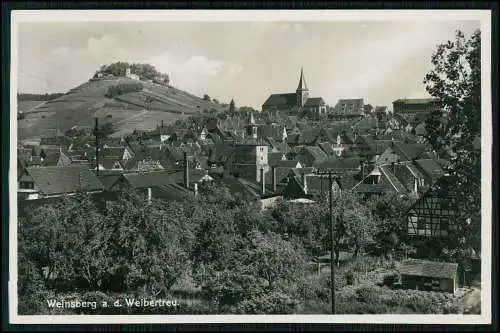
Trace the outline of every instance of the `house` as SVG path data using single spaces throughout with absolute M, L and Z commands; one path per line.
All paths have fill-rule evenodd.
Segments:
M 458 287 L 458 264 L 456 263 L 441 262 L 413 259 L 407 259 L 400 264 L 399 272 L 403 288 L 410 289 L 445 292 L 454 293 Z
M 364 116 L 364 101 L 361 97 L 360 99 L 339 99 L 332 112 L 330 116 L 335 120 L 353 120 L 362 119 Z
M 401 114 L 414 113 L 412 114 L 421 113 L 429 113 L 435 110 L 440 108 L 437 99 L 433 98 L 417 98 L 413 99 L 398 99 L 393 102 L 393 112 L 396 114 Z
M 104 189 L 103 185 L 92 171 L 87 168 L 78 166 L 69 166 L 59 167 L 55 166 L 43 167 L 26 167 L 18 177 L 18 198 L 22 200 L 27 200 L 52 197 L 75 194 L 80 191 L 84 191 L 89 193 L 102 191 Z
M 183 170 L 139 172 L 123 174 L 118 177 L 114 184 L 108 188 L 112 191 L 118 191 L 131 188 L 143 192 L 147 192 L 148 198 L 154 197 L 165 200 L 181 200 L 187 197 L 198 194 L 199 185 L 205 182 L 210 182 L 215 179 L 207 173 L 209 171 L 190 168 L 188 154 L 184 153 L 183 165 Z
M 383 195 L 389 193 L 397 193 L 404 197 L 411 195 L 414 197 L 418 197 L 423 194 L 430 185 L 430 184 L 426 182 L 426 177 L 413 162 L 402 162 L 400 163 L 394 163 L 376 166 L 362 181 L 353 187 L 353 191 L 366 195 L 370 195 L 374 194 L 379 195 Z
M 276 166 L 271 168 L 271 172 L 265 174 L 266 189 L 276 194 L 280 194 L 283 190 L 288 184 L 289 178 L 294 176 L 298 170 L 302 170 L 303 168 L 297 168 L 282 166 Z M 313 168 L 304 168 L 308 172 L 313 172 Z
M 269 150 L 267 145 L 264 140 L 258 139 L 254 136 L 240 141 L 234 145 L 233 152 L 231 156 L 231 162 L 228 166 L 229 171 L 233 174 L 237 174 L 242 178 L 253 181 L 260 182 L 261 176 L 261 169 L 264 169 L 264 173 L 269 172 L 269 163 L 268 158 Z
M 284 199 L 291 200 L 302 198 L 311 199 L 319 195 L 329 194 L 330 180 L 327 175 L 321 175 L 307 172 L 297 173 L 290 177 L 287 185 L 281 193 Z M 332 191 L 335 193 L 340 191 L 340 187 L 336 180 L 332 179 L 331 181 Z
M 129 68 L 127 68 L 126 71 L 125 76 L 128 78 L 135 80 L 140 80 L 140 77 L 136 74 L 131 73 L 131 69 Z
M 63 152 L 62 148 L 52 149 L 41 149 L 38 147 L 34 147 L 31 152 L 31 153 L 24 156 L 24 160 L 27 166 L 42 166 L 40 167 L 49 166 L 59 166 L 59 167 L 72 165 L 73 161 L 67 154 Z
M 304 111 L 304 113 L 308 115 L 312 119 L 319 120 L 321 117 L 326 116 L 326 104 L 322 97 L 316 97 L 314 98 L 308 98 L 306 102 L 303 107 Z

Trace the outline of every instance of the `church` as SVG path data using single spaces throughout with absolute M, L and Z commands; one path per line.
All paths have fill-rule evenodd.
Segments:
M 309 92 L 302 68 L 301 69 L 299 83 L 295 93 L 291 93 L 271 94 L 262 106 L 262 112 L 278 112 L 290 115 L 296 115 L 304 113 L 307 114 L 314 119 L 319 119 L 321 116 L 326 115 L 327 110 L 325 101 L 320 97 L 309 98 Z

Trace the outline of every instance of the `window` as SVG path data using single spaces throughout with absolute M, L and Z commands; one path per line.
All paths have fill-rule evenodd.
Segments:
M 419 220 L 418 218 L 417 225 L 417 229 L 422 230 L 426 229 L 427 224 L 426 223 L 425 219 L 420 218 Z
M 34 183 L 32 182 L 20 182 L 20 188 L 23 189 L 34 189 Z

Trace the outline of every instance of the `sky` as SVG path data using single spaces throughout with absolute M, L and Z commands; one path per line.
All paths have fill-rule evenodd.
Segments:
M 326 103 L 333 106 L 341 98 L 363 98 L 365 103 L 392 106 L 392 102 L 399 98 L 417 98 L 428 97 L 423 82 L 424 77 L 432 68 L 431 57 L 438 44 L 453 39 L 455 30 L 460 29 L 468 36 L 480 25 L 479 21 L 379 21 L 297 21 L 199 22 L 193 21 L 159 22 L 21 22 L 18 27 L 18 93 L 64 92 L 87 81 L 101 65 L 119 61 L 149 63 L 162 72 L 169 74 L 173 86 L 200 96 L 207 94 L 224 102 L 234 99 L 237 106 L 251 106 L 259 109 L 271 93 L 295 92 L 302 66 L 311 97 L 323 97 Z

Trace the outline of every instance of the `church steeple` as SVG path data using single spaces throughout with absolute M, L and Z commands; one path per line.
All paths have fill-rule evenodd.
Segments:
M 301 67 L 301 72 L 298 86 L 297 91 L 302 90 L 308 91 L 308 90 L 305 78 L 303 72 L 303 67 Z
M 296 91 L 297 101 L 297 107 L 301 108 L 302 107 L 303 107 L 307 100 L 309 95 L 309 91 L 307 87 L 306 81 L 303 73 L 303 69 L 301 66 L 301 72 L 298 87 Z

